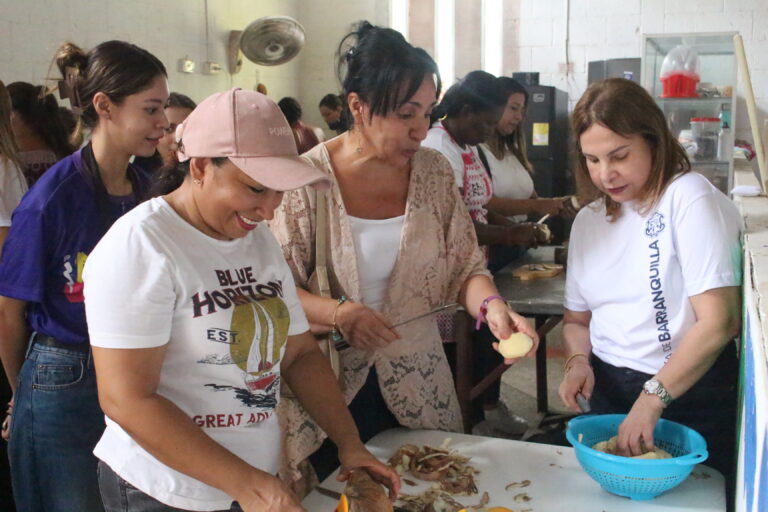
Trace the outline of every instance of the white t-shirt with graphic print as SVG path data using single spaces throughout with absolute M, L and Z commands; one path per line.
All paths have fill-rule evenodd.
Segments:
M 117 221 L 88 257 L 84 272 L 86 313 L 92 346 L 108 348 L 147 348 L 167 345 L 157 392 L 183 410 L 207 435 L 251 465 L 273 475 L 277 472 L 281 441 L 275 410 L 279 396 L 280 364 L 287 337 L 308 331 L 309 327 L 296 293 L 293 278 L 276 241 L 264 222 L 244 238 L 228 241 L 212 239 L 184 221 L 161 197 L 143 203 Z M 126 481 L 163 503 L 178 508 L 203 511 L 229 509 L 232 499 L 221 491 L 167 467 L 140 446 L 118 425 L 107 417 L 107 427 L 94 453 Z
M 491 199 L 493 195 L 493 185 L 491 177 L 485 169 L 474 146 L 468 146 L 462 149 L 438 120 L 429 130 L 426 138 L 421 142 L 423 146 L 432 148 L 443 154 L 451 165 L 457 185 L 462 191 L 462 197 L 471 217 L 475 221 L 487 224 L 487 218 L 488 212 L 485 206 Z
M 602 200 L 580 210 L 574 222 L 570 238 L 564 307 L 573 311 L 591 311 L 590 338 L 594 354 L 609 364 L 651 374 L 657 373 L 666 362 L 696 319 L 689 298 L 711 289 L 741 285 L 741 218 L 734 204 L 699 174 L 692 172 L 680 176 L 669 184 L 656 206 L 642 217 L 629 202 L 622 205 L 621 215 L 614 223 L 608 222 Z

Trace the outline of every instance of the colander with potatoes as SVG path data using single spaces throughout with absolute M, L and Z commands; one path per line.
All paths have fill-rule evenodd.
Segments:
M 617 435 L 619 426 L 627 416 L 622 414 L 606 414 L 579 416 L 569 421 L 566 437 L 574 448 L 578 461 L 587 474 L 608 492 L 636 500 L 648 500 L 675 487 L 687 478 L 695 465 L 707 459 L 708 454 L 705 440 L 699 433 L 692 429 L 672 421 L 662 419 L 658 421 L 653 433 L 654 445 L 663 451 L 662 458 L 631 458 L 603 452 L 595 448 L 610 449 L 611 439 Z

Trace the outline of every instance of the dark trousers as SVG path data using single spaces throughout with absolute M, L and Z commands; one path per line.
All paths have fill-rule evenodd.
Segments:
M 475 385 L 499 365 L 503 362 L 502 356 L 493 348 L 492 343 L 497 341 L 486 324 L 482 324 L 480 329 L 472 332 L 472 359 L 471 363 L 472 385 Z M 471 417 L 472 423 L 476 424 L 484 419 L 484 406 L 491 407 L 497 405 L 500 397 L 501 378 L 490 385 L 483 394 L 478 397 L 472 404 Z M 442 343 L 455 382 L 456 379 L 456 370 L 457 364 L 455 343 Z
M 661 417 L 682 424 L 699 432 L 706 439 L 709 458 L 703 463 L 718 470 L 725 476 L 728 489 L 732 489 L 735 471 L 738 363 L 734 344 L 730 343 L 709 371 L 690 389 L 666 408 Z M 596 384 L 591 400 L 592 414 L 628 413 L 642 389 L 643 383 L 653 376 L 626 368 L 618 368 L 592 356 Z
M 106 512 L 188 512 L 183 509 L 172 507 L 164 504 L 138 489 L 120 477 L 104 462 L 99 461 L 97 468 L 98 479 L 102 498 Z M 237 502 L 232 502 L 231 507 L 222 512 L 242 512 L 242 509 Z
M 361 440 L 365 443 L 379 433 L 389 429 L 401 426 L 384 401 L 379 384 L 377 373 L 374 367 L 371 366 L 366 382 L 349 405 L 349 409 L 358 429 Z M 326 439 L 319 449 L 311 455 L 309 459 L 321 482 L 331 474 L 340 464 L 336 446 L 330 439 Z

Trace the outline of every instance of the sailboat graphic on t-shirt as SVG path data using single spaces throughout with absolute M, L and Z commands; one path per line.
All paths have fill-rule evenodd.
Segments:
M 286 343 L 290 317 L 287 307 L 281 298 L 276 297 L 237 305 L 232 316 L 231 331 L 237 332 L 238 343 L 229 346 L 233 362 L 244 371 L 244 383 L 250 392 L 263 392 L 267 390 L 276 390 L 277 386 L 272 386 L 279 378 L 279 365 L 283 348 Z

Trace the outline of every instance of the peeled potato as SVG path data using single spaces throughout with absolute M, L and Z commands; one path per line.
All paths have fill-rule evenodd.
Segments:
M 614 455 L 617 455 L 617 436 L 614 436 L 606 441 L 599 442 L 591 447 L 595 450 Z M 639 459 L 663 459 L 672 458 L 672 455 L 666 451 L 658 447 L 653 451 L 649 451 L 641 455 L 632 457 L 630 458 Z
M 525 333 L 518 332 L 513 334 L 504 340 L 500 340 L 499 347 L 499 351 L 503 357 L 509 359 L 522 357 L 528 353 L 533 346 L 533 340 Z

